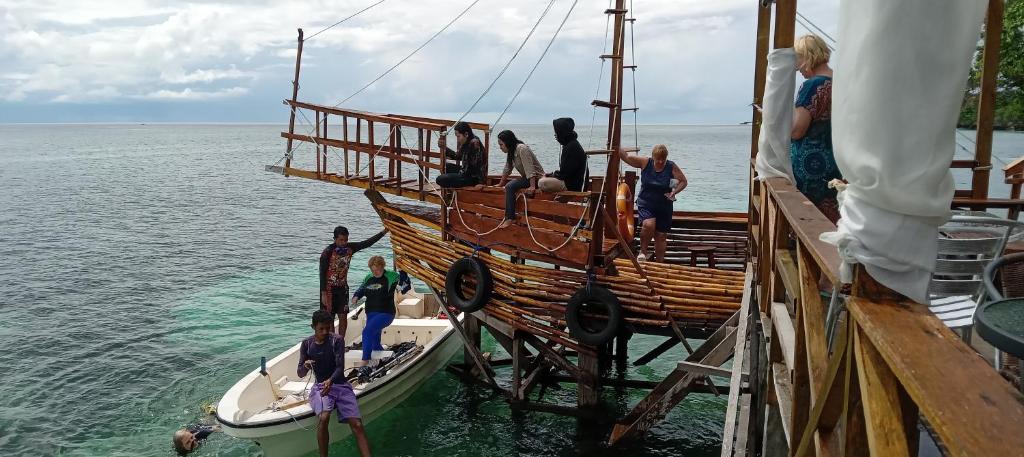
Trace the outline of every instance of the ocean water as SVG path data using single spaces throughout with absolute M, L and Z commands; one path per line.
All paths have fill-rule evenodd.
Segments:
M 359 190 L 266 173 L 262 167 L 279 160 L 285 148 L 275 125 L 0 125 L 0 398 L 0 456 L 171 456 L 170 435 L 177 428 L 200 419 L 200 405 L 214 401 L 239 378 L 258 365 L 260 356 L 274 356 L 309 333 L 308 319 L 317 302 L 317 255 L 330 240 L 334 225 L 347 224 L 355 241 L 369 236 L 381 228 L 379 220 Z M 609 428 L 549 414 L 511 411 L 505 402 L 485 389 L 463 384 L 442 370 L 425 383 L 407 401 L 366 427 L 376 455 L 655 455 L 716 456 L 726 399 L 693 394 L 642 440 L 609 451 L 598 444 Z M 641 148 L 664 142 L 691 182 L 676 204 L 680 209 L 739 211 L 746 209 L 749 127 L 640 126 Z M 558 155 L 548 126 L 511 126 L 537 151 L 544 166 L 553 167 Z M 259 454 L 257 446 L 216 435 L 194 455 L 241 456 Z M 613 374 L 634 379 L 659 380 L 682 354 L 676 349 L 647 366 Z M 604 389 L 603 404 L 614 414 L 622 414 L 642 398 L 645 391 Z M 998 133 L 995 154 L 1006 162 L 1024 150 L 1024 135 Z M 365 274 L 365 258 L 390 252 L 386 239 L 356 258 L 352 279 Z M 661 342 L 660 338 L 636 337 L 630 353 L 635 358 Z M 574 390 L 549 390 L 545 400 L 573 404 Z M 350 439 L 332 447 L 332 455 L 355 455 L 354 443 Z M 502 156 L 494 149 L 491 171 L 500 169 Z M 579 128 L 584 146 L 590 141 L 587 128 Z M 1006 190 L 993 184 L 993 196 L 1005 196 Z M 624 142 L 633 143 L 630 127 Z

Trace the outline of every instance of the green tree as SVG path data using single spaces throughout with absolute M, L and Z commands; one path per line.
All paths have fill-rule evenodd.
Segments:
M 1007 0 L 1005 7 L 1003 29 L 1001 37 L 1000 64 L 997 79 L 997 92 L 994 122 L 997 129 L 1008 129 L 1019 130 L 1024 129 L 1024 0 Z M 980 48 L 973 63 L 959 123 L 961 128 L 975 128 L 977 120 L 977 106 L 982 64 Z

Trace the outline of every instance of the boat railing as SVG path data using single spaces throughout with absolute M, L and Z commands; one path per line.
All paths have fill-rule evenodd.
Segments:
M 819 234 L 836 229 L 788 180 L 777 178 L 754 182 L 751 215 L 751 245 L 756 267 L 755 289 L 759 307 L 752 307 L 752 320 L 760 320 L 767 338 L 767 361 L 761 356 L 760 400 L 751 407 L 751 418 L 727 416 L 727 420 L 750 421 L 744 428 L 764 427 L 765 455 L 917 455 L 919 443 L 919 423 L 923 423 L 946 455 L 1008 455 L 1024 448 L 1024 398 L 977 354 L 923 305 L 913 303 L 872 280 L 858 266 L 844 316 L 839 319 L 830 344 L 826 324 L 829 301 L 821 292 L 821 283 L 839 284 L 839 258 L 835 247 L 819 241 Z
M 456 121 L 404 115 L 382 114 L 290 100 L 284 101 L 310 124 L 304 132 L 302 125 L 289 124 L 289 129 L 280 135 L 288 141 L 284 165 L 266 167 L 269 171 L 353 186 L 440 204 L 440 190 L 431 180 L 433 174 L 444 173 L 446 160 L 442 148 L 436 148 L 438 138 L 443 146 L 455 148 L 454 140 L 449 140 L 447 134 Z M 315 161 L 304 161 L 295 157 L 295 142 L 311 145 L 315 150 Z M 469 121 L 470 127 L 480 132 L 485 151 L 485 164 L 490 135 L 490 125 Z

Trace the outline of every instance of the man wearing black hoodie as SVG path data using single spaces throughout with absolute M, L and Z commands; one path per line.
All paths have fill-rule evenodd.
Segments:
M 559 118 L 552 121 L 556 139 L 562 147 L 560 156 L 558 169 L 539 180 L 538 186 L 541 191 L 551 193 L 565 191 L 582 191 L 587 170 L 586 155 L 585 151 L 577 140 L 577 134 L 574 130 L 574 122 L 572 118 Z

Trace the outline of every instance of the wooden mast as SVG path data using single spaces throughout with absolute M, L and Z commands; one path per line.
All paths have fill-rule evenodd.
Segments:
M 626 9 L 624 0 L 616 0 L 615 8 L 606 10 L 605 13 L 614 15 L 613 43 L 612 54 L 600 56 L 611 60 L 611 71 L 609 97 L 607 102 L 596 100 L 592 103 L 596 106 L 603 106 L 609 108 L 608 133 L 607 137 L 606 148 L 609 152 L 608 162 L 603 185 L 604 200 L 602 204 L 603 208 L 597 208 L 598 211 L 604 211 L 610 214 L 616 214 L 615 199 L 620 167 L 619 150 L 621 146 L 622 80 L 624 68 L 624 29 Z M 602 218 L 595 218 L 593 230 L 594 235 L 592 253 L 602 253 L 605 236 L 615 236 L 609 231 L 617 229 L 613 226 L 606 227 Z
M 293 84 L 293 91 L 291 99 L 292 102 L 290 111 L 289 122 L 289 133 L 294 135 L 295 114 L 296 110 L 295 103 L 297 100 L 297 96 L 299 89 L 299 80 L 301 64 L 301 59 L 304 41 L 303 36 L 303 31 L 300 27 L 298 30 L 298 40 L 297 51 Z M 291 154 L 293 143 L 293 139 L 289 137 L 286 143 L 286 154 L 285 169 L 290 168 L 291 162 Z

